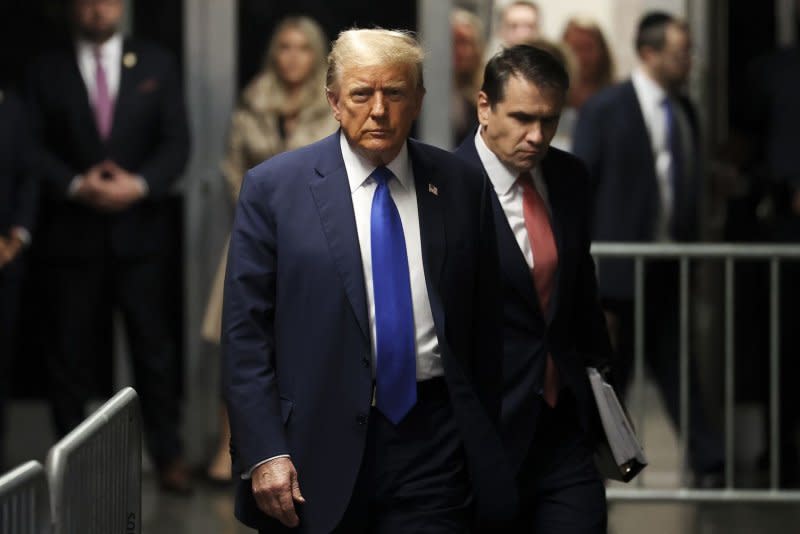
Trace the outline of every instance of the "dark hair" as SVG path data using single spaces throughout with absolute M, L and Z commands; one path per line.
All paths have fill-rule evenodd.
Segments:
M 645 14 L 640 20 L 637 30 L 635 41 L 635 46 L 638 53 L 644 47 L 649 47 L 659 51 L 663 49 L 666 41 L 666 30 L 669 25 L 678 22 L 676 18 L 665 12 L 656 11 Z
M 518 75 L 540 88 L 547 88 L 554 89 L 565 95 L 569 87 L 569 78 L 564 64 L 546 50 L 531 45 L 517 45 L 501 51 L 493 56 L 488 62 L 485 68 L 483 85 L 481 89 L 486 95 L 491 107 L 503 100 L 506 84 L 511 76 Z

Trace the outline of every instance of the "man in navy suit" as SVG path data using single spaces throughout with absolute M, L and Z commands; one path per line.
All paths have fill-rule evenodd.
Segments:
M 569 82 L 564 66 L 544 50 L 521 44 L 498 53 L 487 64 L 478 103 L 479 129 L 457 149 L 456 154 L 486 172 L 494 187 L 491 194 L 500 259 L 500 275 L 504 305 L 504 393 L 502 407 L 502 435 L 516 475 L 521 499 L 521 512 L 514 532 L 571 533 L 605 533 L 606 513 L 604 486 L 592 459 L 598 420 L 585 369 L 591 365 L 606 373 L 611 350 L 597 294 L 594 265 L 589 249 L 589 180 L 584 166 L 574 157 L 549 145 L 556 131 Z
M 168 195 L 187 162 L 189 148 L 188 129 L 176 64 L 165 51 L 149 43 L 126 39 L 118 32 L 125 5 L 122 0 L 72 0 L 71 9 L 75 41 L 42 57 L 31 69 L 28 89 L 37 143 L 36 163 L 41 176 L 41 207 L 34 256 L 42 273 L 42 292 L 48 300 L 41 310 L 53 413 L 58 433 L 63 436 L 83 420 L 85 404 L 95 391 L 96 355 L 108 358 L 103 341 L 109 334 L 113 308 L 118 308 L 124 321 L 137 389 L 140 395 L 148 447 L 165 490 L 188 491 L 188 472 L 181 459 L 179 400 L 177 396 L 177 354 L 169 325 L 166 272 L 171 225 Z
M 23 270 L 23 250 L 30 244 L 37 201 L 37 182 L 32 171 L 30 158 L 31 146 L 27 119 L 22 101 L 13 94 L 0 89 L 0 471 L 4 464 L 5 401 L 11 381 L 9 377 L 15 345 L 15 334 Z
M 277 156 L 249 171 L 244 180 L 231 236 L 223 311 L 224 389 L 231 421 L 233 470 L 240 478 L 235 513 L 242 522 L 263 532 L 338 532 L 347 533 L 466 532 L 474 512 L 485 522 L 511 517 L 516 499 L 510 471 L 493 425 L 499 414 L 501 379 L 501 339 L 496 250 L 488 183 L 480 174 L 448 153 L 407 138 L 424 98 L 420 44 L 405 33 L 378 29 L 343 31 L 331 49 L 327 82 L 328 99 L 341 131 L 313 145 Z
M 698 202 L 702 185 L 700 165 L 702 157 L 696 112 L 682 92 L 691 68 L 691 40 L 686 23 L 667 14 L 658 12 L 644 15 L 637 30 L 636 46 L 640 61 L 630 80 L 600 92 L 582 106 L 575 132 L 573 152 L 586 163 L 592 180 L 592 239 L 598 241 L 637 242 L 685 242 L 698 238 Z M 673 262 L 648 262 L 645 271 L 645 353 L 672 420 L 677 424 L 679 416 L 678 318 L 679 290 L 677 264 Z M 633 264 L 631 260 L 602 260 L 599 265 L 599 286 L 616 351 L 615 373 L 622 389 L 629 383 L 633 361 Z M 723 461 L 721 440 L 706 420 L 696 372 L 691 372 L 690 463 L 701 484 L 719 484 Z

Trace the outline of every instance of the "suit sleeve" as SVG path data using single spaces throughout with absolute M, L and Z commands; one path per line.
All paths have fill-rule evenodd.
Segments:
M 222 335 L 223 355 L 223 389 L 229 415 L 232 435 L 231 453 L 234 460 L 234 473 L 241 474 L 265 459 L 289 453 L 281 415 L 275 364 L 274 326 L 276 287 L 276 226 L 269 209 L 270 201 L 263 184 L 252 179 L 249 173 L 245 178 L 234 220 L 230 243 L 224 294 Z
M 612 350 L 604 313 L 600 303 L 596 273 L 596 266 L 590 251 L 591 243 L 590 214 L 591 200 L 586 172 L 580 164 L 578 169 L 574 174 L 581 177 L 583 184 L 583 199 L 581 213 L 583 217 L 581 228 L 581 256 L 577 271 L 578 275 L 576 293 L 579 301 L 574 308 L 576 316 L 575 320 L 577 349 L 586 359 L 586 364 L 595 367 L 611 379 L 611 362 Z
M 474 353 L 473 375 L 478 396 L 493 422 L 499 421 L 503 385 L 502 368 L 503 343 L 502 338 L 502 302 L 500 297 L 499 276 L 499 264 L 488 176 L 482 173 L 482 180 L 480 214 L 478 258 L 478 274 L 476 280 L 476 311 L 473 318 Z
M 177 74 L 178 70 L 171 58 L 166 65 L 162 91 L 159 104 L 159 117 L 157 134 L 158 140 L 152 153 L 136 171 L 147 183 L 150 196 L 161 197 L 168 195 L 174 182 L 184 170 L 189 156 L 190 143 L 188 126 L 180 79 Z
M 25 108 L 21 101 L 13 99 L 14 112 L 11 121 L 14 133 L 13 140 L 12 156 L 14 159 L 13 172 L 18 184 L 16 188 L 12 225 L 21 227 L 32 234 L 38 203 L 38 182 L 32 156 L 33 144 L 25 114 Z
M 50 85 L 46 78 L 49 69 L 45 63 L 39 63 L 28 72 L 27 83 L 27 112 L 30 123 L 29 131 L 33 142 L 30 154 L 33 160 L 34 171 L 38 177 L 42 192 L 53 198 L 64 200 L 68 199 L 69 187 L 75 176 L 80 174 L 86 170 L 73 168 L 45 146 L 45 112 L 47 104 L 47 97 L 46 88 Z

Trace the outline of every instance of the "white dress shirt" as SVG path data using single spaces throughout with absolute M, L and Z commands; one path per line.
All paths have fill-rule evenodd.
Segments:
M 443 375 L 440 350 L 429 301 L 423 263 L 417 201 L 413 171 L 405 142 L 398 156 L 385 166 L 395 175 L 396 179 L 389 180 L 388 185 L 393 200 L 397 207 L 402 224 L 408 261 L 415 331 L 417 366 L 416 371 L 417 380 L 420 381 Z M 353 151 L 344 135 L 340 132 L 340 144 L 350 186 L 363 267 L 371 336 L 373 364 L 375 363 L 376 343 L 374 289 L 372 279 L 371 244 L 371 217 L 372 201 L 377 185 L 370 176 L 377 167 Z
M 534 268 L 534 257 L 524 220 L 523 205 L 523 189 L 517 182 L 518 175 L 504 164 L 487 146 L 481 134 L 481 128 L 479 128 L 474 141 L 479 157 L 490 180 L 516 240 L 530 269 Z M 537 165 L 531 172 L 535 187 L 542 198 L 546 207 L 550 213 L 549 196 L 540 165 Z
M 683 151 L 685 161 L 678 163 L 688 170 L 687 165 L 691 158 L 692 145 L 688 120 L 681 106 L 666 93 L 664 89 L 648 76 L 641 68 L 636 68 L 632 74 L 631 79 L 640 106 L 651 143 L 655 164 L 655 169 L 659 194 L 659 212 L 655 223 L 655 241 L 671 241 L 670 226 L 674 203 L 674 191 L 672 186 L 670 170 L 672 163 L 672 156 L 669 145 L 667 116 L 664 104 L 666 99 L 670 98 L 680 132 Z
M 119 90 L 121 71 L 123 47 L 123 37 L 118 32 L 99 47 L 92 42 L 80 39 L 76 43 L 76 50 L 78 66 L 88 94 L 90 106 L 94 106 L 96 91 L 96 64 L 94 52 L 95 48 L 99 48 L 100 54 L 100 61 L 105 72 L 110 98 L 115 101 Z

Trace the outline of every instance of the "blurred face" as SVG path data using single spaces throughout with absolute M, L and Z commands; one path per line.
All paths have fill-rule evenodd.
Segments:
M 299 85 L 307 81 L 312 71 L 314 63 L 314 55 L 311 45 L 306 37 L 299 29 L 290 27 L 283 30 L 278 37 L 275 58 L 275 65 L 278 76 L 284 84 L 291 86 Z
M 533 7 L 522 5 L 515 5 L 507 9 L 504 15 L 501 27 L 501 39 L 506 46 L 512 46 L 533 41 L 539 37 L 538 13 Z
M 580 76 L 584 79 L 589 80 L 595 80 L 599 77 L 600 73 L 601 64 L 603 60 L 603 50 L 594 33 L 576 26 L 571 26 L 564 35 L 564 41 L 570 48 L 577 60 L 579 69 Z
M 340 122 L 343 133 L 354 150 L 374 164 L 379 165 L 387 164 L 396 157 L 409 134 L 413 121 L 419 116 L 425 89 L 418 88 L 412 66 L 399 64 L 368 67 L 347 67 L 342 70 L 336 87 L 327 94 L 336 120 Z
M 97 43 L 104 42 L 116 33 L 124 11 L 123 0 L 73 0 L 73 17 L 76 29 L 81 37 Z
M 460 74 L 468 75 L 475 71 L 481 59 L 477 43 L 477 37 L 475 33 L 475 29 L 471 26 L 466 24 L 457 24 L 453 26 L 453 60 L 454 70 L 457 75 Z
M 565 96 L 554 89 L 541 89 L 531 82 L 519 76 L 511 76 L 506 84 L 504 98 L 492 108 L 484 92 L 480 93 L 478 99 L 478 116 L 481 127 L 481 134 L 488 147 L 505 164 L 517 173 L 527 172 L 534 168 L 544 157 L 551 141 L 556 132 Z
M 666 28 L 664 48 L 659 51 L 646 48 L 643 53 L 644 64 L 650 71 L 653 77 L 669 92 L 675 92 L 680 90 L 688 80 L 691 68 L 692 50 L 691 40 L 688 31 L 676 24 L 671 24 Z

